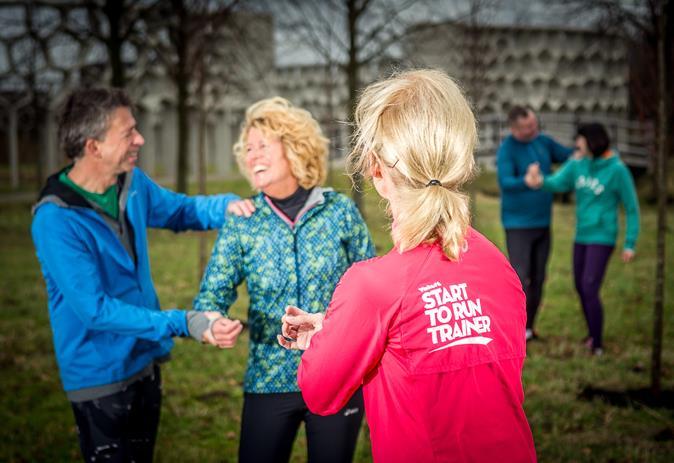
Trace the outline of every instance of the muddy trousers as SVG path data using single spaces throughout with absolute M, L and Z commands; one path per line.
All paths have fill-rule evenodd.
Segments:
M 71 402 L 78 430 L 80 447 L 85 462 L 151 462 L 159 423 L 161 400 L 161 380 L 159 367 L 155 366 L 154 374 L 145 377 L 135 382 L 124 390 L 98 399 L 81 402 Z

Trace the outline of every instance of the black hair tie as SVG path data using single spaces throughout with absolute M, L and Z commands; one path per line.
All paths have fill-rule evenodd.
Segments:
M 436 185 L 438 186 L 442 186 L 442 184 L 439 180 L 435 179 L 431 179 L 425 186 L 427 187 Z

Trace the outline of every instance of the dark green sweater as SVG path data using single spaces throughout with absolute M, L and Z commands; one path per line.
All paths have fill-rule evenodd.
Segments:
M 67 175 L 70 169 L 66 169 L 59 175 L 59 181 L 65 184 L 78 193 L 90 202 L 95 204 L 102 209 L 101 210 L 114 219 L 117 220 L 119 215 L 118 192 L 117 184 L 115 184 L 108 188 L 105 192 L 100 194 L 87 191 L 73 182 Z

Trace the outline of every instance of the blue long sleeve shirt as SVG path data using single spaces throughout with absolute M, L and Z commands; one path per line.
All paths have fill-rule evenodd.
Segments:
M 498 180 L 501 193 L 501 220 L 505 229 L 539 228 L 549 227 L 551 220 L 552 193 L 546 191 L 529 189 L 523 181 L 529 165 L 533 163 L 538 163 L 544 175 L 551 174 L 552 163 L 564 163 L 573 152 L 573 148 L 563 146 L 545 134 L 539 134 L 534 140 L 525 143 L 517 140 L 511 135 L 503 141 L 497 152 L 497 160 Z

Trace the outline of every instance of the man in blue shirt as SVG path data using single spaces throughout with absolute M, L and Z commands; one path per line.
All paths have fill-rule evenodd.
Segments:
M 537 337 L 534 327 L 534 320 L 540 304 L 550 248 L 550 233 L 551 211 L 553 195 L 544 191 L 530 189 L 525 183 L 524 178 L 530 164 L 538 163 L 543 174 L 549 174 L 553 163 L 564 163 L 574 150 L 561 145 L 547 135 L 540 133 L 537 117 L 530 107 L 515 106 L 508 115 L 511 133 L 502 143 L 497 152 L 498 179 L 501 192 L 501 217 L 506 236 L 506 243 L 510 262 L 520 278 L 526 296 L 527 316 L 526 336 L 527 341 Z
M 33 210 L 32 235 L 47 289 L 54 348 L 65 393 L 71 403 L 78 429 L 81 450 L 85 461 L 151 461 L 160 416 L 161 384 L 159 363 L 168 360 L 173 343 L 172 337 L 187 336 L 222 347 L 231 347 L 242 328 L 241 322 L 225 319 L 215 312 L 199 312 L 174 309 L 161 310 L 151 277 L 146 228 L 163 228 L 175 231 L 221 228 L 227 211 L 250 216 L 252 204 L 231 194 L 192 197 L 172 192 L 155 184 L 136 164 L 144 141 L 136 126 L 130 99 L 121 89 L 77 89 L 65 101 L 60 112 L 58 133 L 61 148 L 72 163 L 49 178 Z

